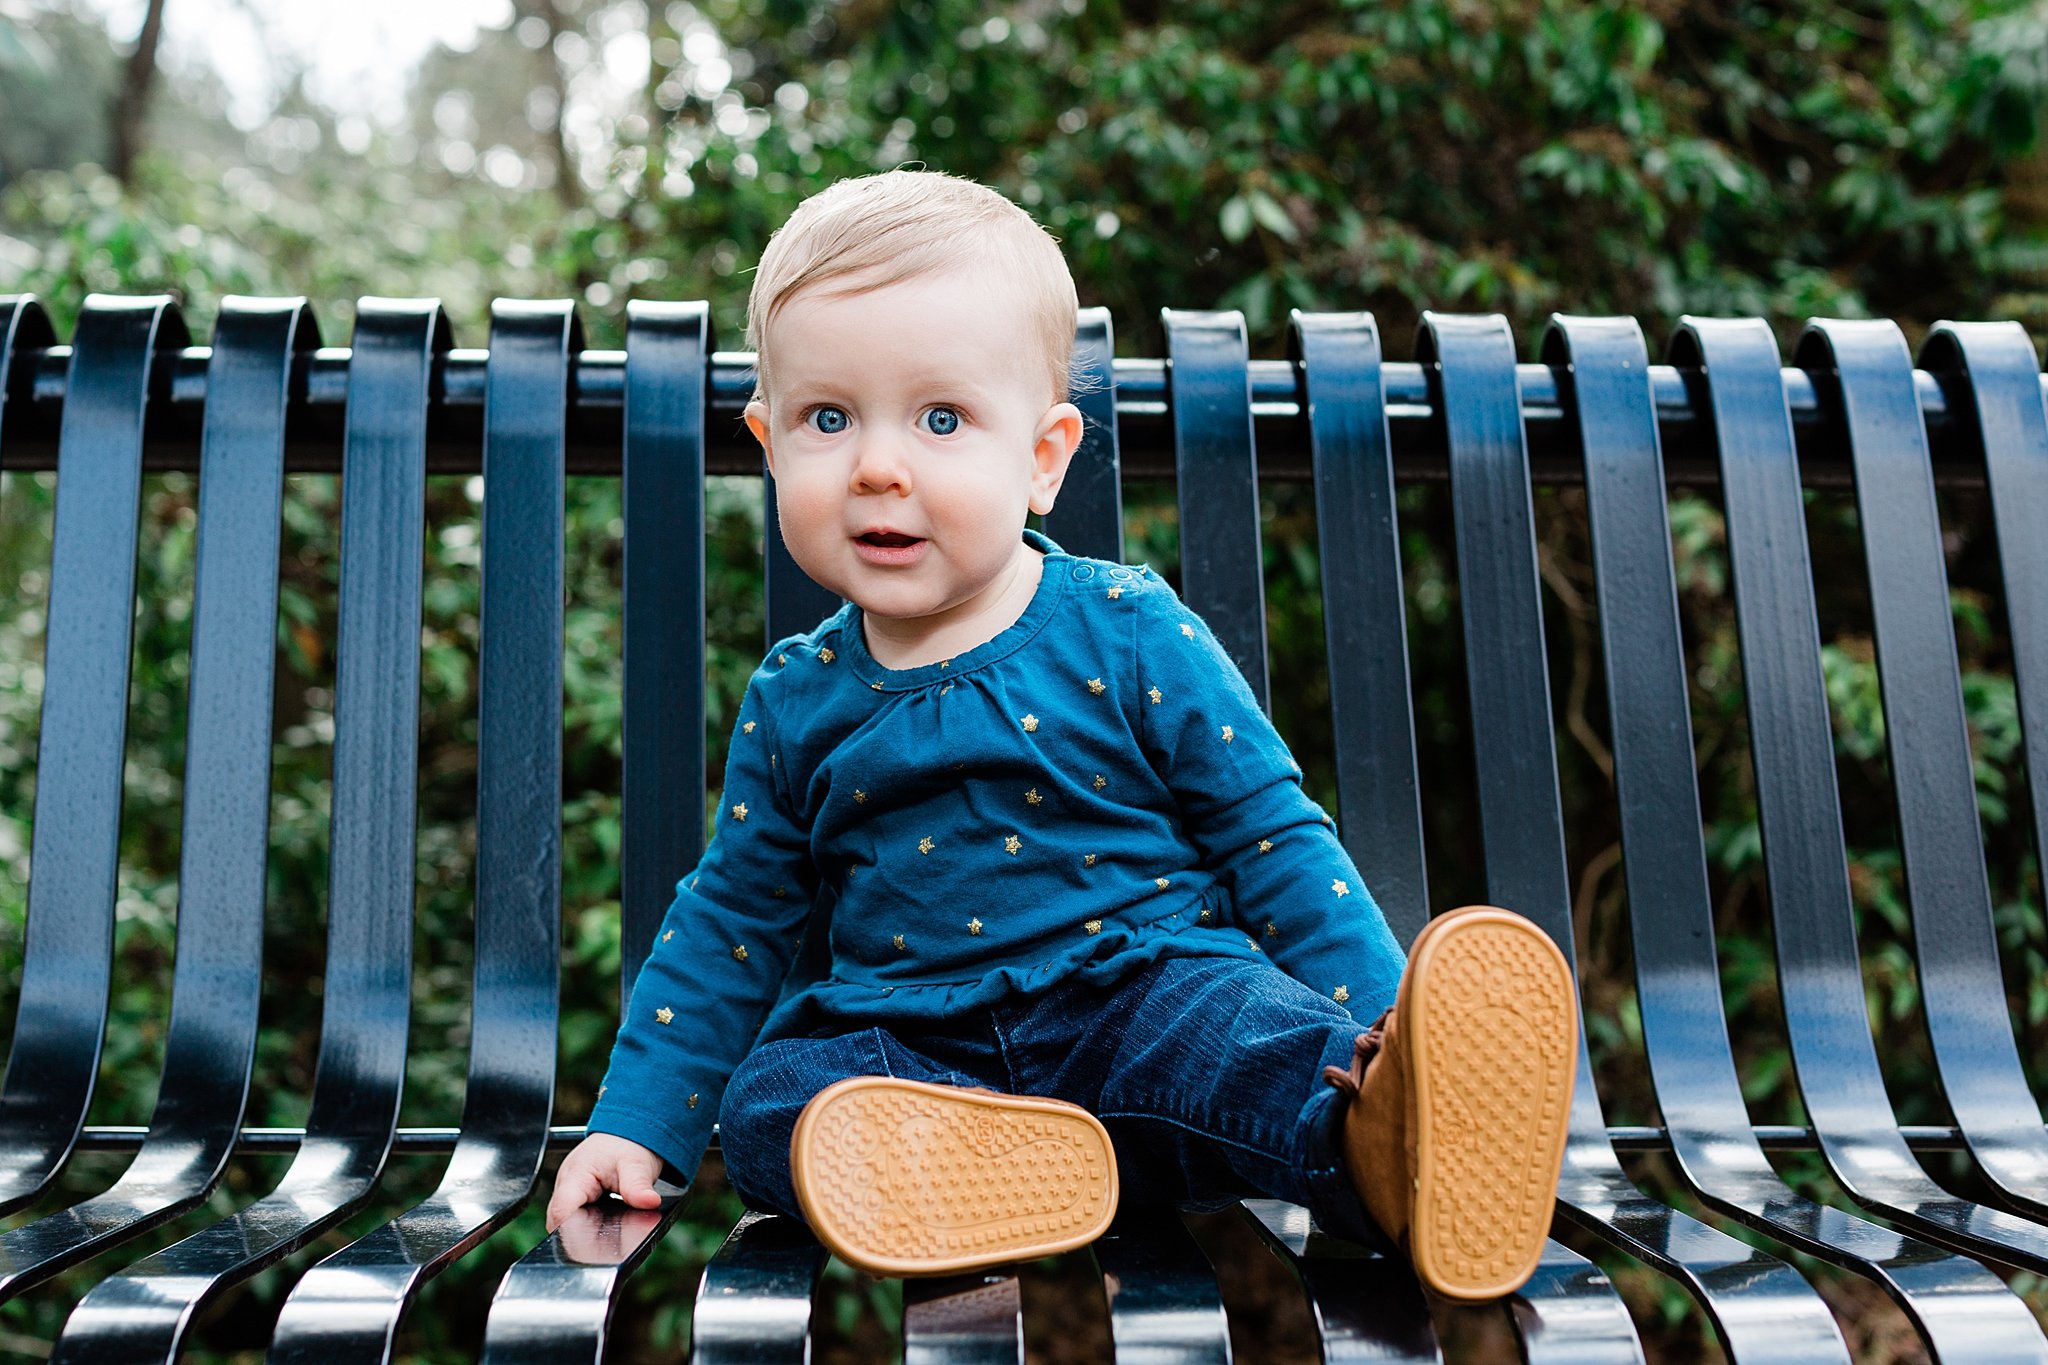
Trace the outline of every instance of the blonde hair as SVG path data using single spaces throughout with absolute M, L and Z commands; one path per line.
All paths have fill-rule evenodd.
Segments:
M 767 395 L 770 365 L 763 343 L 769 322 L 798 292 L 839 280 L 848 291 L 880 288 L 920 275 L 967 264 L 1002 271 L 1021 287 L 1032 322 L 1032 345 L 1043 363 L 1053 401 L 1065 401 L 1074 388 L 1073 353 L 1078 306 L 1076 290 L 1055 238 L 1002 194 L 968 179 L 933 171 L 896 170 L 839 181 L 802 202 L 770 239 L 758 264 L 749 297 L 746 345 L 756 353 L 757 397 Z

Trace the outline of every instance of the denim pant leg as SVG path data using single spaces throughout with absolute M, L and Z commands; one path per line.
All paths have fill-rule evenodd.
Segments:
M 801 1218 L 790 1170 L 790 1142 L 798 1116 L 809 1101 L 829 1085 L 854 1076 L 879 1075 L 965 1087 L 1008 1088 L 1008 1077 L 985 1023 L 979 1040 L 971 1029 L 961 1038 L 914 1037 L 915 1048 L 888 1030 L 876 1027 L 836 1036 L 780 1039 L 757 1048 L 740 1063 L 728 1085 L 720 1109 L 720 1149 L 730 1183 L 749 1208 Z
M 1164 959 L 1108 987 L 1057 988 L 1028 1010 L 997 1010 L 999 1029 L 1020 1089 L 1080 1102 L 1100 1116 L 1117 1148 L 1123 1201 L 1215 1209 L 1242 1197 L 1274 1197 L 1307 1206 L 1325 1230 L 1373 1245 L 1385 1245 L 1350 1184 L 1342 1163 L 1343 1096 L 1320 1075 L 1325 1064 L 1348 1068 L 1361 1025 L 1343 1008 L 1262 961 L 1191 957 Z

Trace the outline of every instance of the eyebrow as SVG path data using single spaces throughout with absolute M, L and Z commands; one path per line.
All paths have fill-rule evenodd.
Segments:
M 785 399 L 798 398 L 808 401 L 857 397 L 863 390 L 836 378 L 791 377 L 778 371 L 776 388 Z M 912 374 L 906 382 L 910 387 L 937 391 L 942 394 L 950 394 L 965 402 L 984 404 L 992 398 L 992 392 L 985 381 L 954 375 Z

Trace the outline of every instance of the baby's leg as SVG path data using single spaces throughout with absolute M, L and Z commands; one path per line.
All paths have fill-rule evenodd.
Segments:
M 833 1037 L 783 1039 L 759 1047 L 742 1061 L 729 1083 L 720 1109 L 720 1147 L 730 1183 L 749 1207 L 802 1218 L 790 1171 L 791 1138 L 798 1118 L 812 1098 L 831 1084 L 857 1076 L 887 1076 L 958 1087 L 1000 1087 L 1004 1082 L 999 1053 L 980 1060 L 972 1047 L 940 1060 L 910 1046 L 889 1031 L 876 1027 Z
M 1110 987 L 1056 990 L 1030 1010 L 1005 1017 L 1004 1038 L 1021 1088 L 1082 1104 L 1100 1117 L 1117 1147 L 1124 1201 L 1217 1207 L 1244 1197 L 1270 1196 L 1305 1205 L 1330 1232 L 1373 1243 L 1381 1242 L 1342 1167 L 1343 1096 L 1321 1077 L 1324 1066 L 1348 1064 L 1363 1026 L 1341 1006 L 1262 961 L 1218 957 L 1167 958 Z

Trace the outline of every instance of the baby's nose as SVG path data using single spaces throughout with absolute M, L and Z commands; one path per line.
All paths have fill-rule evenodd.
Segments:
M 870 437 L 862 443 L 853 473 L 854 486 L 878 490 L 894 488 L 907 490 L 910 480 L 908 464 L 896 443 L 884 437 Z

